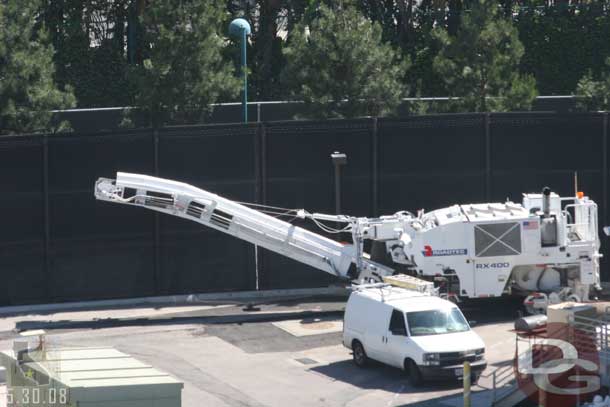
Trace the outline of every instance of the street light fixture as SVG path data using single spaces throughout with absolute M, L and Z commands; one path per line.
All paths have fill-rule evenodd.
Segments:
M 247 93 L 247 56 L 246 52 L 247 40 L 247 36 L 251 34 L 251 28 L 249 23 L 244 18 L 237 18 L 232 21 L 229 26 L 229 34 L 234 37 L 241 39 L 241 65 L 243 77 L 242 103 L 243 115 L 243 121 L 248 122 L 247 102 L 248 98 Z

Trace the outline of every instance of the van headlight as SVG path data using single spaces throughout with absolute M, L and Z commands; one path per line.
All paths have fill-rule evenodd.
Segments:
M 484 358 L 485 348 L 478 348 L 480 349 L 475 349 L 475 360 L 481 360 Z
M 423 364 L 426 365 L 440 365 L 440 354 L 438 353 L 424 353 L 423 356 Z

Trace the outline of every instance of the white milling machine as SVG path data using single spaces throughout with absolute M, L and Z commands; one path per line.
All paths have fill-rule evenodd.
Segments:
M 352 217 L 341 215 L 312 214 L 304 210 L 294 210 L 251 204 L 238 203 L 184 183 L 142 175 L 118 172 L 116 180 L 101 178 L 95 184 L 95 197 L 101 200 L 140 206 L 197 222 L 358 284 L 384 281 L 384 277 L 402 273 L 435 282 L 442 295 L 459 301 L 460 297 L 472 298 L 493 297 L 510 294 L 526 297 L 524 302 L 529 312 L 544 312 L 548 304 L 569 300 L 589 301 L 592 290 L 600 288 L 597 204 L 584 196 L 561 198 L 545 187 L 542 194 L 524 194 L 523 204 L 503 203 L 458 205 L 425 213 L 421 210 L 416 216 L 406 211 L 377 218 Z M 285 216 L 311 220 L 327 233 L 351 232 L 354 244 L 343 244 L 278 219 Z M 367 239 L 373 242 L 372 257 L 363 252 L 363 242 Z M 335 229 L 324 222 L 345 223 L 345 228 Z

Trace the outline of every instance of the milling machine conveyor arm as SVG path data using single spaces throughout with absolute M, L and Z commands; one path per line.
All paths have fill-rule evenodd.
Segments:
M 101 178 L 95 183 L 95 197 L 100 200 L 143 207 L 196 222 L 267 249 L 336 276 L 360 282 L 381 281 L 382 277 L 394 274 L 392 269 L 365 258 L 357 262 L 355 246 L 345 245 L 256 210 L 209 192 L 184 183 L 143 175 L 118 172 L 116 180 Z M 356 263 L 361 264 L 361 269 L 357 270 Z

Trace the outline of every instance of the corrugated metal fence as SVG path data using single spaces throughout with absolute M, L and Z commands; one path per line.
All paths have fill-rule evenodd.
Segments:
M 349 155 L 343 183 L 343 211 L 355 215 L 391 214 L 399 210 L 433 209 L 460 202 L 520 200 L 522 192 L 539 190 L 545 185 L 562 194 L 573 194 L 573 172 L 578 171 L 580 188 L 600 204 L 600 221 L 607 225 L 608 179 L 608 114 L 513 113 L 418 116 L 401 119 L 375 119 L 277 122 L 164 128 L 159 130 L 115 131 L 111 133 L 20 136 L 0 137 L 0 273 L 0 305 L 231 290 L 250 290 L 256 287 L 256 263 L 260 289 L 324 286 L 334 281 L 332 277 L 261 249 L 257 260 L 252 246 L 199 225 L 138 209 L 98 202 L 93 197 L 93 183 L 99 176 L 113 177 L 117 170 L 155 175 L 188 182 L 237 200 L 330 213 L 334 210 L 333 169 L 328 155 L 337 149 Z

